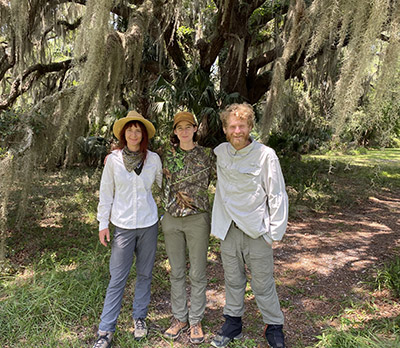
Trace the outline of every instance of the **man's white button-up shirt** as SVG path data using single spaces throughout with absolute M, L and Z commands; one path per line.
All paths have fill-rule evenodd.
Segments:
M 232 221 L 245 233 L 253 238 L 264 237 L 270 245 L 274 241 L 281 240 L 286 230 L 288 218 L 288 198 L 285 188 L 285 184 L 278 158 L 274 150 L 253 140 L 249 145 L 238 151 L 228 142 L 221 144 L 214 149 L 217 159 L 217 182 L 212 215 L 211 234 L 224 240 Z

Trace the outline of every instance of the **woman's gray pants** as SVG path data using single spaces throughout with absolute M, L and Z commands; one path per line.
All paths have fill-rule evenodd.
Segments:
M 99 327 L 99 331 L 115 331 L 118 316 L 120 312 L 124 289 L 133 261 L 135 255 L 136 257 L 136 281 L 133 305 L 133 319 L 146 318 L 150 300 L 152 273 L 155 257 L 157 245 L 158 223 L 149 227 L 136 229 L 124 229 L 116 227 L 113 238 L 111 255 L 109 268 L 111 277 L 107 290 Z

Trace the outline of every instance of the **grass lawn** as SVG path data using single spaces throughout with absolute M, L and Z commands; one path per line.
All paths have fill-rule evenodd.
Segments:
M 312 155 L 306 157 L 333 162 L 345 163 L 347 170 L 357 167 L 363 170 L 364 169 L 371 170 L 376 177 L 381 180 L 386 180 L 395 186 L 400 187 L 400 149 L 395 149 L 373 150 L 355 151 L 351 154 L 344 154 L 336 155 L 332 154 L 328 155 Z

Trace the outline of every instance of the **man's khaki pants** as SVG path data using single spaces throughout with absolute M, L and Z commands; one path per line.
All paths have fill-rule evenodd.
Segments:
M 256 239 L 249 237 L 232 223 L 225 240 L 221 241 L 221 255 L 223 263 L 225 280 L 226 302 L 224 309 L 224 314 L 234 317 L 242 317 L 244 312 L 244 299 L 247 280 L 245 268 L 246 263 L 251 275 L 251 287 L 265 324 L 274 324 L 278 325 L 283 324 L 284 320 L 276 290 L 275 282 L 273 276 L 273 252 L 272 248 L 265 240 L 262 236 Z

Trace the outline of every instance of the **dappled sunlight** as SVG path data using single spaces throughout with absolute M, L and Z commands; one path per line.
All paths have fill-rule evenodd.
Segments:
M 372 196 L 368 198 L 371 202 L 376 203 L 377 203 L 386 207 L 394 212 L 400 212 L 400 197 L 397 198 L 393 197 L 392 199 L 388 199 L 387 197 L 384 199 L 383 199 L 376 197 Z M 399 174 L 400 176 L 400 172 L 399 170 Z
M 59 223 L 58 219 L 46 219 L 41 221 L 38 224 L 39 227 L 46 228 L 61 228 L 63 224 Z M 59 215 L 60 218 L 61 216 L 61 214 L 57 214 Z
M 62 265 L 58 267 L 58 270 L 61 271 L 67 272 L 76 270 L 78 268 L 78 264 L 76 263 L 72 263 L 68 265 Z
M 55 336 L 59 338 L 58 339 L 60 343 L 68 344 L 68 342 L 72 342 L 76 340 L 78 337 L 77 338 L 77 333 L 73 332 L 72 331 L 63 329 L 63 330 L 58 331 Z
M 209 289 L 206 291 L 207 303 L 207 308 L 213 309 L 216 310 L 220 310 L 224 307 L 225 303 L 225 296 L 224 292 L 219 289 Z
M 154 311 L 150 311 L 150 312 L 148 315 L 149 319 L 153 321 L 163 321 L 167 319 L 170 319 L 171 315 L 170 313 L 161 311 L 157 311 L 153 310 Z
M 338 219 L 332 221 L 322 217 L 319 221 L 321 225 L 311 233 L 301 233 L 302 228 L 298 226 L 292 230 L 298 231 L 294 233 L 288 232 L 289 239 L 287 242 L 291 249 L 298 251 L 298 257 L 292 255 L 291 259 L 286 259 L 283 251 L 278 249 L 276 252 L 277 264 L 296 270 L 313 272 L 328 276 L 335 272 L 342 267 L 347 266 L 354 271 L 360 271 L 377 262 L 377 256 L 369 254 L 370 245 L 374 242 L 370 238 L 370 231 L 362 230 L 357 230 L 364 225 L 373 230 L 379 235 L 383 235 L 393 233 L 392 229 L 387 226 L 377 222 L 358 222 L 356 228 L 353 223 Z M 340 231 L 331 231 L 321 224 L 328 221 L 336 227 L 339 223 L 342 227 Z M 336 243 L 338 236 L 340 236 L 341 244 Z M 279 260 L 280 257 L 284 257 L 281 263 Z M 289 282 L 294 280 L 290 277 Z M 351 227 L 346 230 L 346 226 Z
M 10 284 L 13 284 L 18 287 L 31 282 L 38 274 L 38 272 L 32 269 L 26 268 L 23 273 L 16 275 L 14 282 L 10 282 Z
M 207 256 L 208 262 L 214 262 L 218 260 L 219 254 L 214 252 L 209 251 Z
M 400 172 L 398 173 L 390 173 L 386 171 L 382 171 L 382 175 L 389 179 L 400 179 Z
M 171 272 L 171 267 L 168 259 L 167 258 L 163 260 L 160 260 L 157 262 L 157 266 L 155 267 L 163 269 L 165 272 L 169 274 L 170 270 Z
M 334 320 L 327 318 L 324 324 L 329 326 L 331 325 L 338 328 L 344 329 L 352 327 L 363 327 L 372 321 L 381 322 L 386 319 L 392 319 L 400 313 L 400 304 L 397 302 L 389 300 L 390 294 L 386 291 L 376 291 L 369 295 L 371 302 L 357 303 L 350 301 L 346 307 L 342 308 L 342 312 L 338 318 Z M 374 299 L 377 303 L 379 300 L 379 306 L 374 303 Z
M 363 325 L 386 318 L 390 320 L 400 314 L 400 304 L 386 291 L 386 296 L 380 296 L 378 291 L 371 292 L 370 287 L 366 281 L 372 278 L 377 266 L 399 249 L 400 243 L 398 208 L 400 199 L 396 192 L 387 191 L 371 195 L 361 204 L 343 209 L 333 209 L 327 214 L 310 212 L 306 218 L 301 217 L 297 220 L 290 221 L 287 233 L 282 241 L 275 244 L 275 270 L 279 293 L 283 306 L 289 331 L 300 333 L 312 331 L 316 335 L 327 327 L 343 328 L 343 322 L 350 327 L 356 327 L 358 322 Z M 292 319 L 297 326 L 292 326 Z M 307 324 L 312 322 L 312 329 Z
M 331 155 L 333 154 L 325 155 L 309 155 L 305 157 L 307 157 L 328 160 L 332 161 L 332 160 L 346 163 L 352 165 L 367 166 L 390 164 L 391 168 L 393 165 L 400 168 L 400 164 L 398 159 L 400 155 L 400 149 L 385 149 L 385 151 L 375 150 L 367 150 L 367 154 L 355 154 L 349 155 L 345 154 Z

